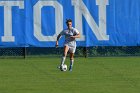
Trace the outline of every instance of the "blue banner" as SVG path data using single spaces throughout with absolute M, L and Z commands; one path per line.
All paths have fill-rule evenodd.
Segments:
M 140 44 L 140 8 L 140 0 L 0 0 L 0 47 L 54 47 L 57 35 L 64 29 L 67 28 L 65 22 L 67 18 L 73 19 L 73 27 L 79 30 L 80 34 L 81 34 L 81 38 L 77 39 L 77 46 L 139 46 Z M 59 45 L 63 47 L 64 37 L 59 40 Z

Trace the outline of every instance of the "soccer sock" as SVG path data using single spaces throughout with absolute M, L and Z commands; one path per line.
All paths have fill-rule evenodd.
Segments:
M 74 60 L 72 60 L 74 59 L 70 60 L 70 66 L 73 67 Z
M 62 57 L 61 64 L 61 66 L 64 64 L 66 57 Z

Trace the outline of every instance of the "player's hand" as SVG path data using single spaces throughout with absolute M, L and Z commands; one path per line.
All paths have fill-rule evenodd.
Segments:
M 73 36 L 70 36 L 70 38 L 75 39 L 77 37 Z
M 57 49 L 58 45 L 58 41 L 56 41 L 56 44 L 55 46 Z

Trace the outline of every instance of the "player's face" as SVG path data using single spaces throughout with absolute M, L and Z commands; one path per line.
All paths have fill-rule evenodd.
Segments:
M 67 25 L 68 28 L 70 29 L 72 26 L 72 22 L 68 22 Z

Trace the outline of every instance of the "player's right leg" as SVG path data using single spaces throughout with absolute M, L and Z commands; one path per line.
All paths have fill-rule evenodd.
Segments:
M 64 46 L 64 50 L 63 55 L 65 58 L 67 55 L 68 50 L 69 52 L 69 46 L 65 45 L 67 46 Z
M 67 53 L 69 49 L 70 48 L 66 45 L 65 47 L 64 45 L 64 49 L 63 56 L 62 57 L 60 66 L 57 68 L 59 68 L 64 64 L 67 54 Z

